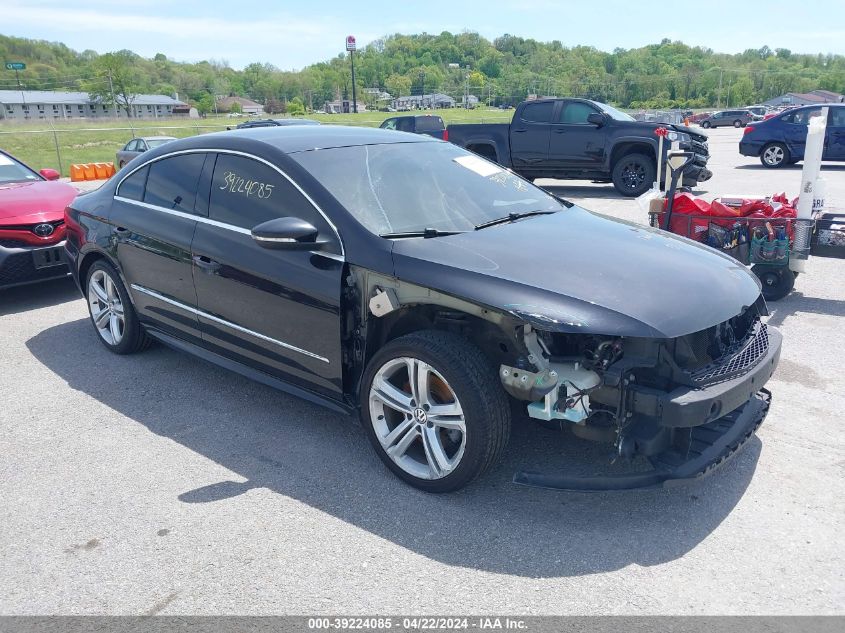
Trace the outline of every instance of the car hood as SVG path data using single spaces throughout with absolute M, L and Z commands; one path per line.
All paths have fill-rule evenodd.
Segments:
M 649 227 L 596 215 L 576 206 L 552 215 L 530 217 L 510 223 L 446 237 L 396 240 L 393 249 L 395 273 L 399 279 L 427 287 L 509 313 L 543 330 L 641 337 L 676 338 L 728 320 L 756 302 L 761 292 L 757 279 L 741 263 L 706 246 Z
M 77 194 L 76 188 L 61 182 L 39 180 L 28 182 L 0 184 L 0 225 L 12 225 L 27 224 L 42 221 L 54 221 L 62 218 L 65 208 Z

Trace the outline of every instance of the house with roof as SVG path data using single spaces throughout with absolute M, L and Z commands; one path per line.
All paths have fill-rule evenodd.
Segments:
M 789 92 L 779 96 L 763 102 L 762 105 L 773 107 L 809 105 L 816 105 L 828 103 L 841 103 L 845 102 L 845 96 L 835 92 L 824 90 L 815 90 L 805 93 Z
M 432 93 L 428 94 L 403 96 L 393 100 L 392 107 L 400 111 L 416 109 L 427 109 L 454 108 L 456 104 L 456 100 L 450 96 L 442 93 Z
M 123 117 L 127 114 L 122 107 L 106 104 L 84 92 L 0 90 L 0 119 L 11 120 Z M 155 118 L 172 116 L 175 108 L 188 106 L 176 98 L 164 95 L 137 95 L 130 106 L 133 118 Z
M 247 98 L 236 96 L 229 96 L 217 100 L 217 109 L 222 112 L 230 112 L 234 103 L 238 103 L 243 114 L 254 116 L 264 116 L 264 109 L 263 105 Z

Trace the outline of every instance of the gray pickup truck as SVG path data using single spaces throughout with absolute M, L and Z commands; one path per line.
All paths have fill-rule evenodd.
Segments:
M 678 141 L 681 149 L 695 153 L 693 161 L 685 170 L 682 184 L 691 188 L 713 176 L 706 167 L 709 156 L 707 136 L 686 126 L 641 122 L 606 104 L 584 99 L 565 98 L 525 101 L 518 106 L 510 124 L 455 124 L 447 126 L 448 140 L 511 169 L 525 178 L 585 179 L 612 183 L 623 196 L 637 196 L 649 189 L 655 180 L 659 138 L 655 131 L 660 127 L 668 130 L 664 147 L 664 154 L 673 141 Z

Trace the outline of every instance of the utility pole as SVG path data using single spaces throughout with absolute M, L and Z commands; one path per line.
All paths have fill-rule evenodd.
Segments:
M 115 98 L 113 86 L 111 69 L 109 69 L 108 74 L 109 85 L 110 91 L 111 100 L 114 110 L 115 118 L 119 118 L 119 115 Z
M 722 84 L 722 80 L 723 70 L 720 66 L 719 69 L 720 73 L 719 78 L 719 83 L 717 101 L 717 109 L 721 107 L 721 100 Z

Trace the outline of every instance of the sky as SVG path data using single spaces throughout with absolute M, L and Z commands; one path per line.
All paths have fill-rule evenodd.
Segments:
M 177 61 L 222 60 L 239 69 L 252 62 L 269 63 L 288 71 L 331 58 L 343 51 L 346 34 L 355 35 L 360 47 L 377 38 L 394 33 L 404 34 L 476 31 L 490 40 L 505 33 L 544 41 L 559 40 L 566 46 L 586 45 L 610 52 L 615 48 L 635 48 L 668 38 L 730 54 L 764 46 L 789 48 L 796 53 L 845 53 L 845 0 L 703 0 L 688 2 L 641 0 L 558 1 L 548 0 L 453 0 L 449 3 L 438 0 L 326 0 L 287 2 L 268 0 L 257 3 L 209 0 L 0 0 L 0 34 L 62 42 L 76 50 L 92 49 L 100 53 L 127 48 L 147 58 L 160 52 Z

